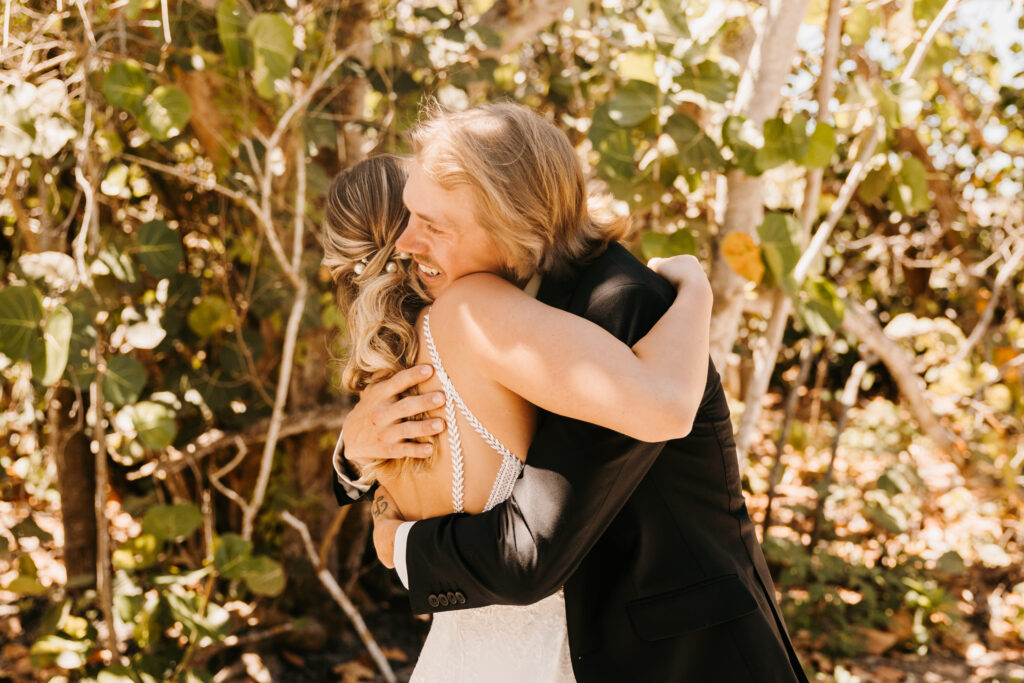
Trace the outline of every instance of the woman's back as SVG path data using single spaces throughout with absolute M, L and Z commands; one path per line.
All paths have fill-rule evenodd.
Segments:
M 456 391 L 480 424 L 514 455 L 523 461 L 533 436 L 536 416 L 535 407 L 488 377 L 481 369 L 474 354 L 460 343 L 459 334 L 449 320 L 457 312 L 443 305 L 433 306 L 420 313 L 416 327 L 419 340 L 418 363 L 437 365 L 431 356 L 429 340 L 432 336 L 439 360 Z M 452 427 L 446 424 L 446 432 L 439 436 L 439 453 L 428 467 L 398 475 L 382 474 L 381 483 L 393 497 L 404 518 L 411 520 L 439 516 L 453 512 L 453 455 L 449 435 Z M 477 513 L 485 509 L 501 467 L 503 456 L 476 431 L 464 414 L 455 407 L 456 422 L 460 436 L 464 482 L 464 512 Z M 443 390 L 441 372 L 437 372 L 421 386 L 421 393 Z M 432 418 L 446 419 L 445 406 L 441 405 L 429 413 Z

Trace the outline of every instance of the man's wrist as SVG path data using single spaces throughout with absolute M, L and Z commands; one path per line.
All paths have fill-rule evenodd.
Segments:
M 332 461 L 335 471 L 341 476 L 353 481 L 357 480 L 362 476 L 359 467 L 352 461 L 346 457 L 344 443 L 344 429 L 342 428 L 332 456 Z

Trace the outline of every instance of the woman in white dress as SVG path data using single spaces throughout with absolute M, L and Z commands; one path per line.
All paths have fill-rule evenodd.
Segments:
M 667 258 L 654 266 L 683 292 L 653 329 L 631 349 L 597 325 L 534 300 L 534 280 L 522 289 L 495 275 L 474 272 L 455 281 L 433 303 L 404 255 L 394 247 L 409 217 L 401 199 L 408 172 L 401 157 L 386 155 L 365 160 L 337 177 L 330 190 L 324 224 L 324 262 L 338 286 L 340 303 L 347 316 L 351 352 L 342 377 L 345 388 L 353 393 L 414 364 L 431 364 L 435 374 L 419 390 L 436 399 L 429 417 L 444 421 L 446 435 L 424 440 L 423 457 L 381 461 L 362 470 L 364 481 L 377 480 L 405 520 L 417 520 L 456 512 L 479 513 L 510 496 L 535 430 L 537 408 L 604 426 L 641 440 L 660 441 L 684 436 L 689 431 L 703 392 L 707 369 L 711 291 L 705 275 L 693 257 Z M 413 675 L 412 681 L 531 681 L 557 683 L 572 681 L 563 597 L 558 593 L 527 607 L 502 605 L 437 613 Z

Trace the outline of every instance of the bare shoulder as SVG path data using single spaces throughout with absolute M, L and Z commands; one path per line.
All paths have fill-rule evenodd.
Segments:
M 510 307 L 533 301 L 516 286 L 499 276 L 489 273 L 475 273 L 461 277 L 451 284 L 435 301 L 431 307 L 431 320 L 446 325 L 465 325 L 468 320 L 484 321 L 503 312 L 507 313 Z
M 439 347 L 458 348 L 467 359 L 474 362 L 483 360 L 492 361 L 499 359 L 510 344 L 527 334 L 529 326 L 537 323 L 539 303 L 513 284 L 494 274 L 478 273 L 465 276 L 454 282 L 432 304 L 430 314 L 431 333 Z

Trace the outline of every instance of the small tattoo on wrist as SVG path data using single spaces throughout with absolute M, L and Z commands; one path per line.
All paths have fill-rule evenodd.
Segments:
M 379 518 L 388 508 L 388 502 L 383 498 L 376 498 L 372 506 L 372 515 L 374 519 Z

